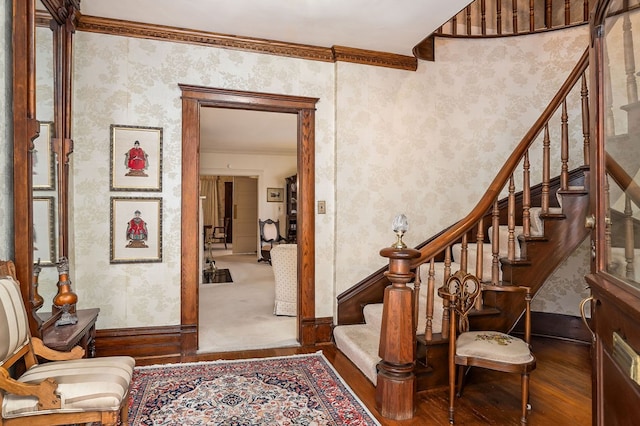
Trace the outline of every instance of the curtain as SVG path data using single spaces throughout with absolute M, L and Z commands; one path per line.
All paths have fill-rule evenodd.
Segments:
M 200 195 L 206 197 L 203 201 L 203 225 L 210 225 L 217 226 L 220 221 L 219 210 L 219 192 L 217 183 L 219 179 L 217 176 L 200 176 Z

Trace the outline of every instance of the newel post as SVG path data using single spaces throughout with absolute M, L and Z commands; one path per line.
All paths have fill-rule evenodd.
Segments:
M 385 274 L 391 283 L 385 290 L 382 322 L 379 349 L 379 355 L 382 359 L 378 364 L 376 392 L 376 407 L 382 416 L 390 419 L 399 420 L 409 419 L 413 417 L 416 386 L 414 371 L 415 361 L 415 343 L 413 305 L 413 290 L 406 285 L 415 277 L 410 268 L 411 259 L 419 257 L 419 251 L 408 248 L 402 242 L 400 233 L 398 242 L 391 247 L 380 250 L 380 255 L 389 259 L 389 269 Z M 394 231 L 399 232 L 394 226 Z

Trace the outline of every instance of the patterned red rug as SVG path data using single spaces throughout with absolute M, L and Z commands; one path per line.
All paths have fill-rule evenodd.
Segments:
M 380 425 L 373 416 L 343 381 L 320 351 L 315 354 L 233 361 L 220 361 L 136 367 L 133 377 L 129 415 L 130 425 L 224 425 L 233 426 L 285 425 Z

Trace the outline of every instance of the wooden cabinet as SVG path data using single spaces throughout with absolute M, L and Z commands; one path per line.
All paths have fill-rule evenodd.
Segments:
M 297 192 L 298 185 L 297 184 L 297 175 L 298 174 L 285 178 L 286 184 L 286 218 L 285 237 L 288 243 L 297 243 L 297 214 L 298 210 L 297 205 L 297 201 L 298 197 Z
M 51 313 L 38 313 L 44 323 L 42 334 L 42 339 L 45 345 L 52 349 L 65 352 L 69 351 L 75 346 L 81 346 L 85 351 L 85 357 L 91 358 L 95 357 L 95 350 L 96 322 L 100 309 L 94 308 L 92 309 L 77 310 L 78 323 L 70 325 L 55 326 Z
M 640 108 L 635 61 L 640 45 L 633 33 L 640 29 L 640 12 L 636 1 L 616 0 L 600 0 L 594 10 L 592 21 L 590 58 L 591 88 L 592 143 L 590 149 L 590 215 L 586 223 L 591 229 L 592 261 L 591 272 L 586 278 L 591 290 L 591 326 L 593 334 L 593 424 L 599 426 L 636 424 L 640 414 L 640 240 L 638 236 L 640 232 L 640 157 L 638 146 L 640 135 Z

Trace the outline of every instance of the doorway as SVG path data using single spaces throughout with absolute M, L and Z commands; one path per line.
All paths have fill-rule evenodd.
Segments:
M 181 348 L 183 355 L 195 355 L 198 348 L 198 287 L 199 279 L 197 246 L 193 243 L 193 236 L 198 235 L 198 219 L 191 212 L 198 211 L 199 196 L 198 191 L 199 167 L 192 167 L 200 162 L 200 107 L 217 107 L 291 113 L 296 114 L 298 133 L 297 162 L 299 193 L 298 202 L 298 291 L 297 340 L 302 345 L 316 344 L 315 291 L 315 223 L 314 210 L 315 188 L 315 106 L 319 99 L 252 92 L 244 92 L 179 84 L 182 94 L 182 175 L 181 272 Z

